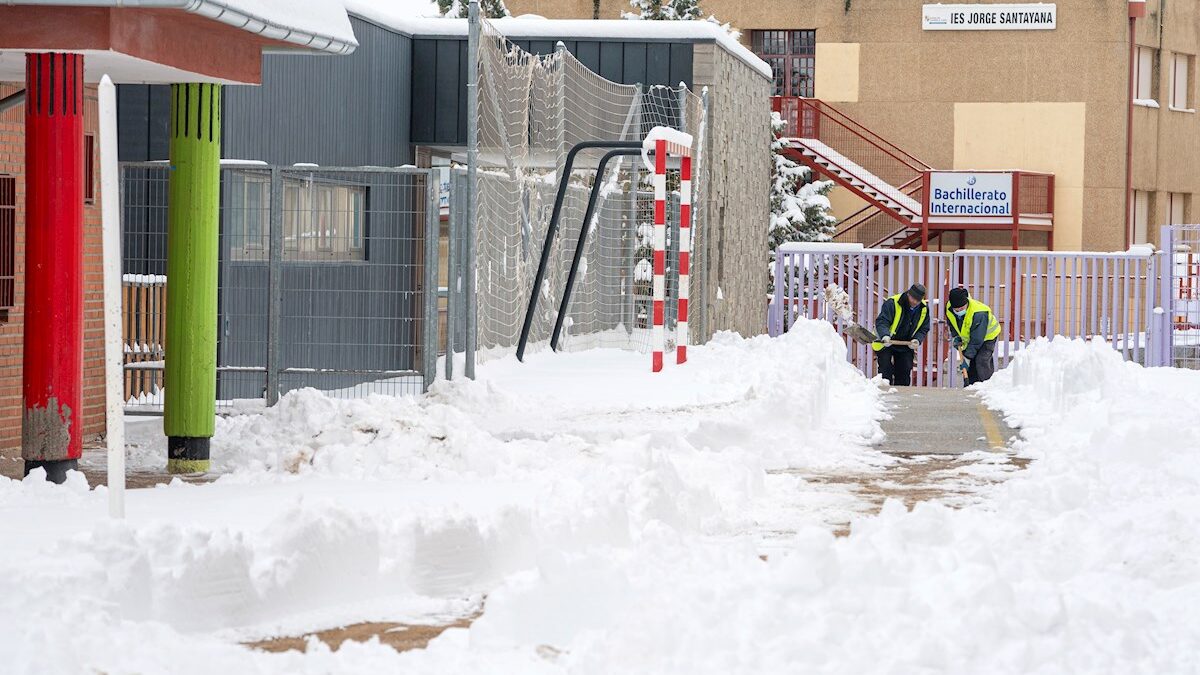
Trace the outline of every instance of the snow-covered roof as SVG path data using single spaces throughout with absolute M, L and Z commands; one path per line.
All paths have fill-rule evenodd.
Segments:
M 315 50 L 338 54 L 348 54 L 358 46 L 346 11 L 341 0 L 7 0 L 5 4 L 16 4 L 37 6 L 178 9 L 202 16 L 271 39 L 286 42 Z
M 769 79 L 773 76 L 770 66 L 760 59 L 720 25 L 707 21 L 596 20 L 561 20 L 525 16 L 490 20 L 496 29 L 509 39 L 573 39 L 670 41 L 713 41 Z M 351 14 L 386 28 L 412 36 L 433 37 L 465 37 L 469 31 L 466 19 L 436 17 L 436 6 L 424 0 L 344 0 L 346 8 Z

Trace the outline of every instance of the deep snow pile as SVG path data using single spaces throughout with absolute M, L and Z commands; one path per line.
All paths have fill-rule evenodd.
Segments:
M 844 346 L 825 322 L 803 322 L 784 339 L 743 339 L 727 335 L 693 351 L 690 364 L 651 375 L 646 355 L 604 351 L 565 355 L 538 354 L 525 363 L 489 362 L 479 382 L 442 383 L 426 398 L 335 401 L 311 391 L 294 392 L 266 413 L 221 420 L 214 442 L 214 460 L 226 473 L 216 484 L 130 491 L 126 522 L 105 519 L 103 488 L 89 492 L 80 479 L 60 489 L 35 481 L 0 481 L 0 537 L 9 545 L 0 567 L 0 642 L 16 672 L 163 672 L 359 670 L 400 657 L 384 647 L 354 645 L 333 654 L 318 648 L 309 657 L 254 655 L 230 642 L 366 620 L 401 620 L 460 614 L 478 605 L 481 595 L 557 559 L 620 557 L 663 534 L 753 553 L 753 512 L 791 486 L 767 477 L 765 466 L 863 466 L 879 460 L 865 444 L 879 435 L 879 391 L 843 360 Z M 520 648 L 509 654 L 443 653 L 430 670 L 477 669 L 513 659 L 518 671 L 554 666 Z
M 606 672 L 1067 673 L 1195 673 L 1195 654 L 1200 653 L 1200 427 L 1200 372 L 1148 369 L 1125 362 L 1105 344 L 1061 339 L 1036 342 L 981 390 L 986 399 L 1026 427 L 1023 451 L 1038 458 L 1028 471 L 997 487 L 989 503 L 957 510 L 922 502 L 911 513 L 891 501 L 879 516 L 860 520 L 845 540 L 814 529 L 794 540 L 791 549 L 762 563 L 746 550 L 689 540 L 662 528 L 651 529 L 629 552 L 555 557 L 490 594 L 487 612 L 466 635 L 449 635 L 415 658 L 434 663 L 465 651 L 505 654 L 522 651 L 536 664 L 535 644 L 554 646 L 555 665 L 571 672 Z
M 872 455 L 852 441 L 877 434 L 878 393 L 842 361 L 828 358 L 839 345 L 827 325 L 806 321 L 784 339 L 725 339 L 698 351 L 694 362 L 654 380 L 637 354 L 544 355 L 526 365 L 488 364 L 484 382 L 443 387 L 423 401 L 331 402 L 302 393 L 266 415 L 227 422 L 217 439 L 232 473 L 216 484 L 131 492 L 129 521 L 105 522 L 100 491 L 0 482 L 0 533 L 11 549 L 0 563 L 0 644 L 15 672 L 455 672 L 1192 673 L 1200 641 L 1200 402 L 1200 373 L 1129 365 L 1103 343 L 1037 341 L 980 390 L 985 399 L 1024 427 L 1020 452 L 1037 459 L 978 504 L 958 510 L 923 502 L 911 512 L 891 501 L 880 515 L 857 520 L 849 537 L 835 538 L 815 518 L 763 560 L 754 536 L 741 536 L 747 511 L 775 499 L 765 465 L 870 464 Z M 237 626 L 302 626 L 306 621 L 386 618 L 432 611 L 453 612 L 478 599 L 453 590 L 487 594 L 485 613 L 468 629 L 450 630 L 423 651 L 398 654 L 377 644 L 348 645 L 334 653 L 318 645 L 305 656 L 257 654 L 231 644 Z M 822 376 L 832 391 L 825 418 L 793 412 L 821 406 Z

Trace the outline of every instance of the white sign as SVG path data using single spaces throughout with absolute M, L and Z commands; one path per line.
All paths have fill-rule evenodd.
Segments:
M 927 30 L 1052 30 L 1056 28 L 1056 4 L 1040 3 L 1036 4 L 923 4 L 922 17 L 922 29 Z
M 930 217 L 945 216 L 974 217 L 1012 217 L 1012 195 L 1013 173 L 930 172 L 929 213 Z

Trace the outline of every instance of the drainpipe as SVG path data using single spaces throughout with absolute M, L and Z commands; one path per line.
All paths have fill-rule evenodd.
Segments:
M 1128 5 L 1129 29 L 1129 95 L 1127 105 L 1125 176 L 1125 250 L 1129 248 L 1131 243 L 1133 218 L 1132 209 L 1132 170 L 1134 101 L 1136 97 L 1135 63 L 1136 55 L 1136 19 L 1145 16 L 1145 0 L 1129 0 Z

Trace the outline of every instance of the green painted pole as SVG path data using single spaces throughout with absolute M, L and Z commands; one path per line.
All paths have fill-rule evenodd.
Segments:
M 172 86 L 167 268 L 167 326 L 164 385 L 165 389 L 164 431 L 168 439 L 168 471 L 172 473 L 207 472 L 210 466 L 209 447 L 215 424 L 218 259 L 221 110 L 221 84 L 177 84 Z

